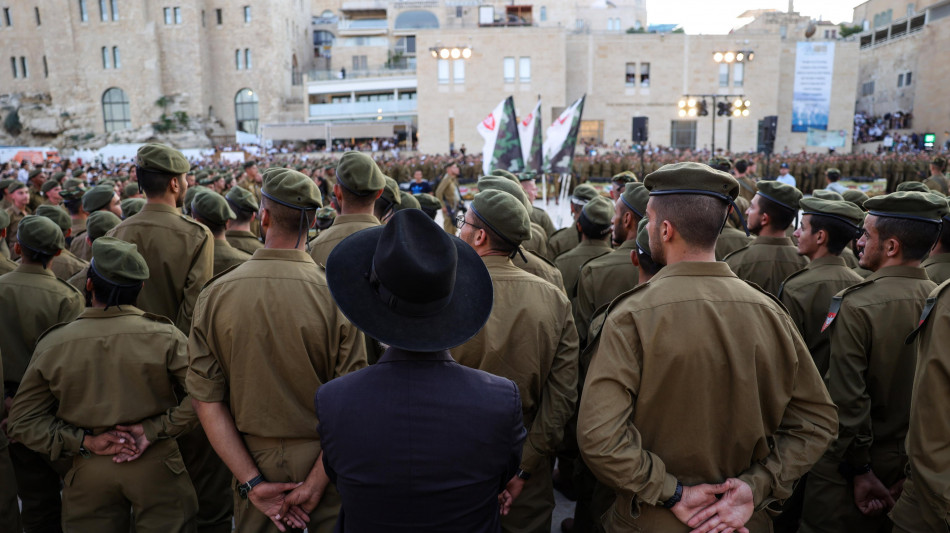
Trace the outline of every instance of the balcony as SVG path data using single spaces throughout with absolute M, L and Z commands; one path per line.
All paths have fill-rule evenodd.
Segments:
M 388 8 L 388 0 L 347 0 L 342 3 L 341 10 L 345 12 L 356 11 L 381 11 L 385 12 Z
M 337 27 L 339 36 L 356 36 L 379 35 L 385 35 L 388 31 L 388 21 L 384 18 L 373 18 L 371 19 L 348 19 L 339 21 Z
M 348 69 L 346 72 L 346 78 L 341 78 L 339 70 L 318 70 L 310 71 L 308 75 L 308 80 L 320 82 L 324 81 L 343 82 L 347 80 L 374 78 L 415 77 L 416 73 L 416 68 L 411 68 L 407 69 L 389 69 L 352 71 Z
M 379 116 L 390 118 L 397 115 L 414 115 L 417 111 L 417 102 L 414 98 L 410 100 L 394 100 L 321 104 L 310 104 L 309 109 L 309 116 L 311 120 L 321 120 L 337 118 L 355 119 L 364 118 L 375 118 Z

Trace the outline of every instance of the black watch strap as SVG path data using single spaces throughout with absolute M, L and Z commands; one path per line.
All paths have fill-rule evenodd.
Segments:
M 516 478 L 517 477 L 525 481 L 529 480 L 531 478 L 531 474 L 530 473 L 523 470 L 524 469 L 519 469 L 516 474 Z
M 239 485 L 238 489 L 240 497 L 246 500 L 248 497 L 248 495 L 254 487 L 265 481 L 264 477 L 260 474 L 243 484 Z
M 683 491 L 683 486 L 681 482 L 677 481 L 675 491 L 673 496 L 669 499 L 661 503 L 662 508 L 670 509 L 673 507 L 681 500 Z

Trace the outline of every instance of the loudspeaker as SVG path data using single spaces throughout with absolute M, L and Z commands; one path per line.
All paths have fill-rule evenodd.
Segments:
M 636 143 L 643 143 L 648 141 L 648 117 L 633 117 L 632 122 L 632 141 Z
M 778 116 L 767 116 L 760 120 L 758 126 L 758 130 L 757 151 L 761 153 L 772 154 L 777 133 L 777 122 Z

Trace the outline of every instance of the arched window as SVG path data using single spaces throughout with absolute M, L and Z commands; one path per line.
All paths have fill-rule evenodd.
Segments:
M 132 128 L 129 101 L 125 92 L 121 89 L 113 87 L 104 92 L 102 98 L 102 102 L 105 130 L 107 133 Z
M 237 129 L 244 132 L 249 133 L 256 134 L 258 129 L 258 96 L 252 89 L 245 88 L 238 91 L 235 97 L 235 113 Z
M 395 23 L 395 29 L 427 29 L 431 28 L 435 29 L 439 28 L 439 21 L 435 14 L 428 11 L 420 10 L 404 11 L 397 16 Z

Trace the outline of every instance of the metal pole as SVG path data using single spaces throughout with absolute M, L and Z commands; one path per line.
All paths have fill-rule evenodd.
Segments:
M 731 148 L 732 126 L 732 119 L 730 118 L 728 119 L 727 120 L 727 152 L 731 152 Z
M 643 141 L 641 141 L 640 146 L 640 180 L 642 181 L 645 177 L 644 154 L 644 150 Z
M 713 110 L 711 114 L 712 118 L 712 151 L 711 155 L 713 158 L 716 154 L 715 149 L 715 123 L 717 111 L 716 110 L 716 104 L 717 104 L 715 95 L 712 98 L 712 104 Z

